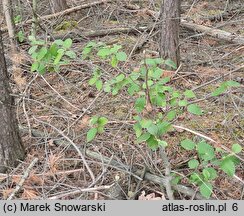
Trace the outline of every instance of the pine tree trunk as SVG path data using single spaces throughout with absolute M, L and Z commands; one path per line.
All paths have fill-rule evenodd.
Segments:
M 160 47 L 160 53 L 161 57 L 165 59 L 169 58 L 175 62 L 178 67 L 180 63 L 180 59 L 179 38 L 180 16 L 180 0 L 164 0 L 162 1 L 161 16 L 161 22 L 162 22 L 161 26 Z
M 62 11 L 68 8 L 68 6 L 66 0 L 51 0 L 51 4 L 52 12 L 55 13 Z
M 15 113 L 14 101 L 13 98 L 10 94 L 11 92 L 9 82 L 4 54 L 3 44 L 2 39 L 2 34 L 0 30 L 0 172 L 5 172 L 8 167 L 12 167 L 16 165 L 17 160 L 23 160 L 25 153 L 19 134 L 17 121 Z

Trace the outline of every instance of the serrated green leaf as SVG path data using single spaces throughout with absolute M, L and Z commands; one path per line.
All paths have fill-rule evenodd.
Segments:
M 194 104 L 191 104 L 187 106 L 187 108 L 188 112 L 189 112 L 195 115 L 202 115 L 202 111 L 200 107 L 198 105 Z
M 119 74 L 119 75 L 115 77 L 115 83 L 123 81 L 125 79 L 125 75 L 123 74 Z
M 103 88 L 103 84 L 102 80 L 97 80 L 95 84 L 98 91 L 99 91 Z
M 77 57 L 75 52 L 70 50 L 71 51 L 67 51 L 66 50 L 65 55 L 72 59 L 75 59 Z
M 178 103 L 180 107 L 183 107 L 187 106 L 188 102 L 185 100 L 180 100 Z
M 166 133 L 170 130 L 172 126 L 169 122 L 165 121 L 163 122 L 162 122 L 157 125 L 158 127 L 158 133 L 160 136 L 165 134 Z
M 194 149 L 196 144 L 191 140 L 190 139 L 186 139 L 182 141 L 181 141 L 180 145 L 185 149 L 188 150 L 193 150 Z
M 142 134 L 142 128 L 139 123 L 137 123 L 133 125 L 133 128 L 136 134 L 136 136 L 137 138 L 141 136 Z
M 213 96 L 217 96 L 225 92 L 227 88 L 227 86 L 225 85 L 221 85 L 221 86 L 217 88 L 217 89 L 213 91 L 211 95 Z
M 117 60 L 116 56 L 113 55 L 111 61 L 110 62 L 111 66 L 115 68 L 116 66 L 117 68 L 118 62 L 118 58 Z
M 206 168 L 202 171 L 206 170 L 209 174 L 208 178 L 209 180 L 213 180 L 218 177 L 217 173 L 215 169 L 211 167 L 207 167 L 209 168 Z
M 240 83 L 232 80 L 227 81 L 225 82 L 228 87 L 239 87 L 240 85 Z
M 232 177 L 233 175 L 234 177 L 235 171 L 235 165 L 233 161 L 229 158 L 226 158 L 222 160 L 220 166 L 221 169 L 228 175 Z
M 65 49 L 69 49 L 72 45 L 72 39 L 69 38 L 67 39 L 63 42 L 63 46 Z
M 111 87 L 107 82 L 104 86 L 104 92 L 108 93 L 111 92 Z
M 175 119 L 175 118 L 177 114 L 176 110 L 172 110 L 168 112 L 167 115 L 167 119 L 170 121 L 174 119 Z
M 156 136 L 158 132 L 158 128 L 157 125 L 156 125 L 152 123 L 147 127 L 146 127 L 148 132 L 153 135 Z
M 175 62 L 170 59 L 166 59 L 168 60 L 165 60 L 164 64 L 173 68 L 173 69 L 177 69 L 177 64 L 176 66 Z
M 148 119 L 143 119 L 139 122 L 142 128 L 146 128 L 150 127 L 153 123 L 152 120 Z
M 99 118 L 98 116 L 93 116 L 90 121 L 90 124 L 93 125 L 97 123 Z
M 232 147 L 232 151 L 236 154 L 240 153 L 242 150 L 242 146 L 238 144 L 233 144 Z
M 135 103 L 135 108 L 137 112 L 142 112 L 144 109 L 146 104 L 146 100 L 145 97 L 140 97 L 142 98 L 138 98 Z
M 103 126 L 107 124 L 108 123 L 108 119 L 105 117 L 100 117 L 98 120 L 98 124 L 101 126 Z
M 91 128 L 87 133 L 87 142 L 88 142 L 92 141 L 95 137 L 98 131 L 97 132 L 97 128 Z
M 195 93 L 191 90 L 187 90 L 183 93 L 187 98 L 192 99 L 190 98 L 195 98 L 196 97 Z
M 116 53 L 116 58 L 120 61 L 126 61 L 127 57 L 127 54 L 124 52 L 120 52 Z
M 32 55 L 37 49 L 39 47 L 36 45 L 34 46 L 33 46 L 29 49 L 28 54 Z
M 198 160 L 194 159 L 191 159 L 188 163 L 188 167 L 192 169 L 193 169 L 197 168 L 199 164 Z
M 39 63 L 38 62 L 34 62 L 31 67 L 31 72 L 37 71 L 39 67 Z
M 58 39 L 53 42 L 60 46 L 63 46 L 64 41 L 60 39 Z
M 152 74 L 152 78 L 157 79 L 157 80 L 160 79 L 163 74 L 163 70 L 160 68 L 156 67 L 152 72 L 154 72 Z
M 167 147 L 168 145 L 168 143 L 166 141 L 162 140 L 158 140 L 158 145 L 163 147 Z
M 99 50 L 97 54 L 98 56 L 104 58 L 111 54 L 111 53 L 109 48 L 103 48 Z
M 205 142 L 206 141 L 202 141 L 200 142 L 199 142 L 197 146 L 197 150 L 199 155 L 202 159 L 208 161 L 206 160 L 210 160 L 214 158 L 215 157 L 214 148 L 210 145 Z
M 147 132 L 147 133 L 142 134 L 142 135 L 137 138 L 137 142 L 139 143 L 147 141 L 151 136 L 151 134 Z
M 154 136 L 152 134 L 149 139 L 146 141 L 148 145 L 148 147 L 152 150 L 157 150 L 159 146 L 158 147 L 158 142 Z
M 203 182 L 200 187 L 200 191 L 201 195 L 208 199 L 209 199 L 212 193 L 213 188 L 211 184 L 208 182 Z
M 47 53 L 47 51 L 48 51 L 46 47 L 42 47 L 38 52 L 37 56 L 37 60 L 39 61 L 44 58 L 44 57 Z
M 56 52 L 58 53 L 54 61 L 54 65 L 56 65 L 60 63 L 60 61 L 64 54 L 64 50 L 62 49 L 60 49 Z

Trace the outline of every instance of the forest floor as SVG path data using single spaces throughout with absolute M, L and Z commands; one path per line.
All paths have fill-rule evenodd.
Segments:
M 19 60 L 22 68 L 11 70 L 12 86 L 17 104 L 17 115 L 20 126 L 23 143 L 27 151 L 27 158 L 16 168 L 11 169 L 8 175 L 0 174 L 0 197 L 6 199 L 14 190 L 19 181 L 28 170 L 29 174 L 21 188 L 15 195 L 15 199 L 57 199 L 132 199 L 168 199 L 167 194 L 162 186 L 151 181 L 138 181 L 132 171 L 145 169 L 158 176 L 163 176 L 164 172 L 163 160 L 159 151 L 152 151 L 144 143 L 140 144 L 135 142 L 136 138 L 131 122 L 134 115 L 133 98 L 123 91 L 116 97 L 103 92 L 88 84 L 89 80 L 92 76 L 92 70 L 97 63 L 105 70 L 103 80 L 110 79 L 122 71 L 127 74 L 136 69 L 143 58 L 143 52 L 152 57 L 158 57 L 158 34 L 159 30 L 156 26 L 152 31 L 135 31 L 131 33 L 117 33 L 110 35 L 80 37 L 72 38 L 74 42 L 72 47 L 79 57 L 85 44 L 91 40 L 108 44 L 121 44 L 129 59 L 124 63 L 120 63 L 117 69 L 111 68 L 108 63 L 97 59 L 96 63 L 92 62 L 86 63 L 80 58 L 73 61 L 68 65 L 62 67 L 60 73 L 48 73 L 43 76 L 30 72 L 31 59 L 28 55 L 29 44 L 25 41 L 21 44 Z M 203 99 L 198 103 L 204 112 L 203 116 L 194 116 L 190 114 L 185 114 L 174 123 L 190 129 L 195 132 L 203 134 L 230 149 L 232 144 L 239 143 L 244 147 L 243 90 L 244 68 L 234 73 L 228 73 L 244 64 L 244 45 L 232 43 L 181 27 L 180 41 L 181 59 L 181 66 L 176 75 L 173 70 L 170 84 L 179 90 L 193 89 L 198 99 Z M 148 10 L 159 11 L 158 1 L 127 1 L 113 1 L 84 9 L 70 14 L 43 21 L 39 24 L 51 35 L 64 35 L 72 31 L 80 31 L 81 35 L 87 32 L 122 27 L 152 26 L 155 21 Z M 244 4 L 240 1 L 233 1 L 230 6 L 225 16 L 211 20 L 209 16 L 214 16 L 224 10 L 225 0 L 207 1 L 182 1 L 182 18 L 198 24 L 231 32 L 244 37 Z M 186 163 L 197 155 L 183 150 L 179 143 L 183 138 L 199 139 L 195 134 L 182 130 L 175 130 L 164 136 L 168 144 L 166 151 L 173 172 L 181 176 L 180 184 L 185 185 L 197 192 L 199 188 L 189 182 L 188 178 L 190 171 Z M 229 177 L 221 170 L 217 179 L 213 183 L 213 199 L 244 199 L 244 165 L 243 160 L 236 169 L 237 178 Z M 103 134 L 98 135 L 92 142 L 86 143 L 86 134 L 89 129 L 89 119 L 95 115 L 108 117 L 109 121 Z M 218 87 L 222 80 L 231 80 L 241 82 L 241 87 L 215 98 L 208 97 L 211 92 Z M 86 155 L 85 159 L 92 172 L 91 176 L 74 146 L 82 150 L 89 150 L 97 153 L 98 158 Z M 31 19 L 29 6 L 25 3 L 24 8 L 15 11 L 22 14 L 24 20 Z M 125 169 L 99 159 L 99 155 L 104 156 L 123 165 Z M 51 13 L 44 2 L 38 9 L 39 16 Z M 175 191 L 175 199 L 195 199 L 195 194 L 189 197 L 183 193 Z M 69 4 L 70 8 L 90 1 L 81 1 L 77 0 Z M 30 30 L 30 26 L 24 25 L 19 27 L 28 35 Z M 29 171 L 27 168 L 36 157 L 38 161 Z M 218 81 L 203 85 L 217 77 L 221 77 Z M 7 44 L 7 34 L 3 34 L 5 45 Z M 243 150 L 238 157 L 244 158 Z M 43 36 L 44 32 L 40 30 L 38 34 Z M 70 23 L 74 24 L 63 30 Z M 131 195 L 136 190 L 135 198 Z M 91 180 L 94 174 L 95 181 Z

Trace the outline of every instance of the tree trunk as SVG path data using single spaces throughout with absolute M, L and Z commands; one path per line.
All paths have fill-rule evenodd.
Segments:
M 180 15 L 180 0 L 164 0 L 162 1 L 161 10 L 161 22 L 162 22 L 161 26 L 160 47 L 160 54 L 162 58 L 166 59 L 168 58 L 174 61 L 178 67 L 180 63 L 180 58 L 179 41 L 179 37 Z
M 55 13 L 62 11 L 68 8 L 68 6 L 66 0 L 51 0 L 51 4 L 52 12 Z
M 9 83 L 9 78 L 7 73 L 7 69 L 5 60 L 4 53 L 2 38 L 2 34 L 0 30 L 0 172 L 5 172 L 8 167 L 16 166 L 18 160 L 23 160 L 25 153 L 19 134 L 17 121 L 15 113 L 14 102 L 13 97 L 10 95 L 11 91 Z

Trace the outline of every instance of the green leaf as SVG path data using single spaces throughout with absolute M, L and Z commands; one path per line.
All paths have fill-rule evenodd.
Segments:
M 111 92 L 111 88 L 110 84 L 106 83 L 104 86 L 104 92 L 108 93 Z
M 151 136 L 151 134 L 147 132 L 148 133 L 145 133 L 138 137 L 137 142 L 139 143 L 147 141 Z
M 113 55 L 111 61 L 110 62 L 111 66 L 115 68 L 116 66 L 117 68 L 118 62 L 118 58 L 117 60 L 116 56 Z
M 180 145 L 185 149 L 188 150 L 193 150 L 194 149 L 196 144 L 191 140 L 190 139 L 186 139 L 182 141 L 181 141 Z
M 241 145 L 237 144 L 233 144 L 232 147 L 232 151 L 236 154 L 240 153 L 242 150 L 242 149 Z
M 49 52 L 52 56 L 56 56 L 57 55 L 58 47 L 56 43 L 54 43 L 50 46 L 49 51 Z
M 17 35 L 18 39 L 18 40 L 20 43 L 24 41 L 25 37 L 24 33 L 22 32 L 24 31 L 18 31 Z
M 61 59 L 63 56 L 65 51 L 62 49 L 60 49 L 56 52 L 58 53 L 54 61 L 54 65 L 55 65 L 59 64 Z
M 202 115 L 202 111 L 200 107 L 198 105 L 194 104 L 191 104 L 187 106 L 187 108 L 188 112 L 189 112 L 196 115 Z
M 170 121 L 174 119 L 175 119 L 175 118 L 177 114 L 176 110 L 172 110 L 168 112 L 167 115 L 167 119 Z
M 195 98 L 196 97 L 195 93 L 191 90 L 187 90 L 183 93 L 187 98 L 192 99 L 190 98 Z
M 200 187 L 200 191 L 201 195 L 208 199 L 209 199 L 212 193 L 213 188 L 211 184 L 207 182 L 203 182 Z
M 139 122 L 142 128 L 148 128 L 153 124 L 152 120 L 148 119 L 143 119 Z
M 183 107 L 187 106 L 188 102 L 185 100 L 180 100 L 178 103 L 180 107 Z
M 177 69 L 177 67 L 175 63 L 175 62 L 170 59 L 166 59 L 168 60 L 165 60 L 164 64 L 173 68 L 173 69 Z
M 146 127 L 148 132 L 153 135 L 156 136 L 158 132 L 158 128 L 157 125 L 156 125 L 152 123 L 150 126 Z
M 54 41 L 54 43 L 60 46 L 63 46 L 64 42 L 63 40 L 59 39 L 58 39 Z
M 31 67 L 31 72 L 37 71 L 39 67 L 39 63 L 38 62 L 34 62 Z
M 104 131 L 104 127 L 102 126 L 98 126 L 97 128 L 97 132 L 100 134 L 102 134 Z
M 240 83 L 232 80 L 227 81 L 225 82 L 228 87 L 239 87 L 240 85 Z
M 217 89 L 213 91 L 211 95 L 213 96 L 217 96 L 225 92 L 227 88 L 227 86 L 225 85 L 221 85 L 221 86 L 217 88 Z
M 33 46 L 29 49 L 28 54 L 32 55 L 37 49 L 39 47 L 36 45 L 34 46 Z
M 90 121 L 90 124 L 93 125 L 97 123 L 99 118 L 98 116 L 93 116 Z
M 91 128 L 87 133 L 87 142 L 88 142 L 92 141 L 95 137 L 98 131 L 97 132 L 97 128 Z
M 99 92 L 103 87 L 103 84 L 102 80 L 97 80 L 96 83 L 96 87 Z
M 116 54 L 116 58 L 120 61 L 126 61 L 127 57 L 127 54 L 124 52 L 119 52 Z
M 72 59 L 75 59 L 77 57 L 75 52 L 70 50 L 71 51 L 67 51 L 66 50 L 65 55 Z
M 191 159 L 188 163 L 188 167 L 192 169 L 193 169 L 197 168 L 199 164 L 198 160 L 194 159 Z
M 146 141 L 148 145 L 151 150 L 157 150 L 158 146 L 158 142 L 154 136 L 152 134 L 149 139 Z
M 47 53 L 48 51 L 46 47 L 42 47 L 39 51 L 37 56 L 37 60 L 39 61 L 44 58 L 44 57 Z
M 97 76 L 94 76 L 89 80 L 88 84 L 92 86 L 93 85 L 97 82 Z
M 199 142 L 197 146 L 197 150 L 199 155 L 202 159 L 208 161 L 206 160 L 210 160 L 214 158 L 215 157 L 214 148 L 210 145 L 205 142 L 206 141 L 202 141 L 200 142 Z
M 144 109 L 146 104 L 146 100 L 145 97 L 140 97 L 142 98 L 138 98 L 135 103 L 135 108 L 137 112 L 142 112 Z
M 98 120 L 98 124 L 101 126 L 103 126 L 107 124 L 108 123 L 108 119 L 105 117 L 100 117 Z
M 170 130 L 172 126 L 169 122 L 165 121 L 162 122 L 157 125 L 158 127 L 158 133 L 160 136 L 166 133 Z
M 217 173 L 215 169 L 211 167 L 207 168 L 206 167 L 203 171 L 205 170 L 209 173 L 208 178 L 209 180 L 213 180 L 218 177 Z
M 203 169 L 202 173 L 205 180 L 209 180 L 210 176 L 210 174 L 208 170 L 207 169 Z
M 158 67 L 153 70 L 152 78 L 157 79 L 157 80 L 160 79 L 163 73 L 163 70 L 160 68 Z
M 133 129 L 135 130 L 136 136 L 137 138 L 141 136 L 142 132 L 142 128 L 140 124 L 138 123 L 137 123 L 133 125 Z
M 111 54 L 110 49 L 106 48 L 103 48 L 99 50 L 97 54 L 98 56 L 104 58 Z
M 65 49 L 69 49 L 72 45 L 72 39 L 69 38 L 67 39 L 63 42 L 63 46 Z
M 228 175 L 232 177 L 233 175 L 234 177 L 235 171 L 235 165 L 233 161 L 229 158 L 228 157 L 226 158 L 221 161 L 220 168 Z
M 121 45 L 115 44 L 114 44 L 112 48 L 110 50 L 111 53 L 117 53 L 119 49 L 123 48 L 122 47 Z
M 167 142 L 162 140 L 158 140 L 158 145 L 160 146 L 167 147 L 168 145 L 168 143 Z
M 123 74 L 118 74 L 120 75 L 116 76 L 115 81 L 115 83 L 123 81 L 125 79 L 125 75 Z
M 131 83 L 129 88 L 127 89 L 128 93 L 132 96 L 137 92 L 140 91 L 140 86 L 135 83 Z

